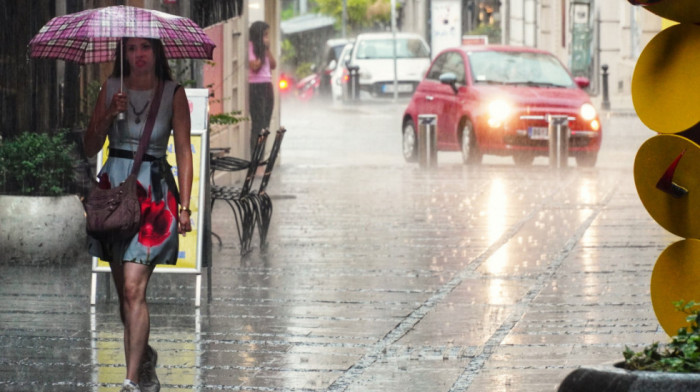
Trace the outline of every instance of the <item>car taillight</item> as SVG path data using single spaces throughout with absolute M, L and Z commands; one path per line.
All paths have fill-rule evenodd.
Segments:
M 281 91 L 285 91 L 290 88 L 288 87 L 290 86 L 288 80 L 284 79 L 286 78 L 281 78 L 279 81 L 279 87 Z
M 349 80 L 349 74 L 347 70 L 344 70 L 343 73 L 341 80 L 342 80 L 342 83 L 347 83 Z

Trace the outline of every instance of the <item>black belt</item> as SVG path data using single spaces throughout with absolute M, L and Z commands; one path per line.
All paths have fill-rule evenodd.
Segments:
M 151 178 L 153 184 L 159 184 L 161 178 L 165 178 L 169 188 L 172 192 L 178 204 L 180 204 L 180 198 L 177 186 L 170 166 L 165 156 L 158 158 L 144 153 L 143 161 L 159 162 L 151 166 Z M 130 159 L 134 159 L 135 152 L 121 149 L 109 148 L 109 156 L 113 157 Z M 161 186 L 154 186 L 153 190 L 156 200 L 160 200 L 163 198 Z
M 109 148 L 109 156 L 119 158 L 134 159 L 136 152 L 121 149 Z M 158 158 L 148 154 L 144 154 L 143 161 L 147 161 L 150 162 L 158 160 L 162 158 Z

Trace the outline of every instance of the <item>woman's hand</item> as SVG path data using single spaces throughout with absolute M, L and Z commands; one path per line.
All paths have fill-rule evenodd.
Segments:
M 249 62 L 250 69 L 254 72 L 258 72 L 259 71 L 263 64 L 262 60 L 256 59 L 251 59 Z
M 190 213 L 189 209 L 183 209 L 180 209 L 178 223 L 178 233 L 184 236 L 188 232 L 192 231 Z
M 116 117 L 119 113 L 127 111 L 127 106 L 128 102 L 127 99 L 127 95 L 123 92 L 118 92 L 114 94 L 114 95 L 111 101 L 108 111 L 108 115 L 112 117 L 112 118 Z

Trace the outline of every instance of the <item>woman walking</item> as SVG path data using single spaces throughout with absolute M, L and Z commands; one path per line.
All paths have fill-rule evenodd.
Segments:
M 100 241 L 94 238 L 89 238 L 89 253 L 109 263 L 119 299 L 121 320 L 124 326 L 124 346 L 126 361 L 126 377 L 121 392 L 148 392 L 161 390 L 155 371 L 158 353 L 148 344 L 150 329 L 150 319 L 146 296 L 147 286 L 156 264 L 176 264 L 178 253 L 178 235 L 191 231 L 190 212 L 190 199 L 193 172 L 190 138 L 190 118 L 188 101 L 183 87 L 173 81 L 161 40 L 124 37 L 120 42 L 112 75 L 103 84 L 84 139 L 86 154 L 92 156 L 102 149 L 105 139 L 109 139 L 109 157 L 98 175 L 99 187 L 110 188 L 118 185 L 127 178 L 134 163 L 134 154 L 137 149 L 157 91 L 162 91 L 153 129 L 138 175 L 141 224 L 139 232 L 132 238 L 122 241 Z M 166 151 L 171 129 L 174 135 L 179 191 L 166 158 Z M 124 120 L 117 119 L 120 113 L 127 113 Z M 126 89 L 120 92 L 120 77 Z M 122 47 L 125 59 L 122 73 Z

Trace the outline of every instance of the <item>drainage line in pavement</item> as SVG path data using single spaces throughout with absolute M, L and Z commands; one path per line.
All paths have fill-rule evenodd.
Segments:
M 467 278 L 487 259 L 510 240 L 520 229 L 538 213 L 546 207 L 546 203 L 542 202 L 528 214 L 515 224 L 502 235 L 481 254 L 471 262 L 449 282 L 439 288 L 437 292 L 398 324 L 374 345 L 373 349 L 365 355 L 329 386 L 328 391 L 344 391 L 375 362 L 382 356 L 388 346 L 394 343 L 410 331 L 441 301 Z M 485 350 L 469 363 L 479 364 L 477 370 L 481 368 L 491 353 L 487 343 Z M 512 321 L 510 317 L 489 340 L 489 342 L 495 341 L 496 336 L 500 336 L 501 331 L 508 327 L 507 331 L 511 330 L 519 318 Z M 473 378 L 469 376 L 460 383 L 465 374 L 471 373 L 469 365 L 466 370 L 455 385 L 470 385 Z M 563 184 L 551 193 L 553 197 L 574 180 L 570 179 L 567 183 Z M 588 219 L 584 225 L 584 230 L 578 230 L 584 232 L 593 219 Z M 603 204 L 604 206 L 614 192 L 614 188 Z M 497 338 L 499 343 L 506 336 L 507 332 L 501 337 Z M 540 290 L 532 290 L 535 296 Z M 575 236 L 583 235 L 577 232 Z M 599 208 L 593 215 L 597 215 Z M 522 310 L 519 314 L 525 313 Z
M 515 307 L 516 311 L 512 313 L 489 339 L 485 344 L 482 352 L 473 358 L 448 392 L 460 392 L 467 391 L 474 379 L 493 353 L 515 326 L 518 321 L 522 319 L 530 304 L 544 288 L 546 284 L 556 272 L 564 261 L 570 254 L 592 223 L 597 217 L 601 211 L 610 201 L 616 190 L 616 186 L 607 194 L 602 203 L 598 204 L 591 214 L 581 225 L 578 229 L 567 242 L 554 260 L 547 268 L 545 273 L 539 275 L 534 286 L 522 299 Z

